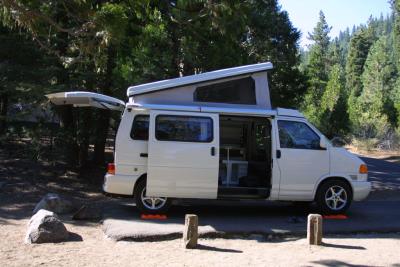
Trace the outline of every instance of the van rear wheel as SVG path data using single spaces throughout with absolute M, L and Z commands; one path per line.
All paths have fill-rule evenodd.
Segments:
M 349 185 L 345 182 L 340 180 L 331 180 L 322 184 L 318 190 L 316 197 L 316 201 L 319 208 L 323 214 L 338 214 L 345 213 L 349 207 L 353 198 L 351 189 Z
M 142 212 L 149 214 L 161 214 L 167 212 L 167 211 L 171 205 L 171 201 L 169 198 L 163 197 L 159 197 L 147 196 L 146 193 L 146 180 L 144 179 L 140 181 L 139 181 L 135 188 L 134 193 L 134 197 L 137 208 Z

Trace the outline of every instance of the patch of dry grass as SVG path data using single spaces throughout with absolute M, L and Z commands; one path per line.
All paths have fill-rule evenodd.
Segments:
M 400 165 L 400 150 L 384 150 L 373 148 L 375 149 L 370 149 L 368 150 L 357 147 L 353 145 L 347 145 L 345 148 L 351 152 L 357 154 L 368 157 L 376 158 L 384 160 L 395 163 L 399 163 Z

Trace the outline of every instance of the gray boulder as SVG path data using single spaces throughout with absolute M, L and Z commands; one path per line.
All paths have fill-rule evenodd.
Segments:
M 102 217 L 102 209 L 100 206 L 96 205 L 84 205 L 73 215 L 72 219 L 75 220 L 100 220 Z
M 53 193 L 47 193 L 36 206 L 33 211 L 33 215 L 34 214 L 40 210 L 43 209 L 54 212 L 58 214 L 63 214 L 70 213 L 76 210 L 76 207 L 72 201 L 60 196 L 60 195 Z
M 64 225 L 59 219 L 56 214 L 50 211 L 42 209 L 37 212 L 30 220 L 28 226 L 28 230 L 25 239 L 25 243 L 47 243 L 62 242 L 67 240 L 69 236 L 69 233 Z

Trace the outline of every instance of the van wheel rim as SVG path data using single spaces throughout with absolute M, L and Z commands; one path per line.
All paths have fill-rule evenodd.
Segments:
M 163 197 L 150 197 L 146 196 L 146 190 L 145 187 L 142 191 L 141 196 L 141 201 L 144 206 L 148 209 L 153 210 L 158 210 L 162 208 L 166 204 L 167 198 Z
M 336 211 L 340 210 L 346 206 L 347 202 L 348 199 L 346 190 L 342 187 L 337 185 L 331 187 L 326 191 L 325 198 L 326 205 L 332 210 Z

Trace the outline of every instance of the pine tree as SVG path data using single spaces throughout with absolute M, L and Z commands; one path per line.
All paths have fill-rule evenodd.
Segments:
M 329 80 L 327 84 L 326 89 L 322 97 L 320 110 L 321 114 L 321 129 L 328 137 L 341 136 L 345 135 L 348 129 L 348 119 L 346 105 L 346 95 L 344 89 L 344 85 L 342 69 L 339 63 L 336 63 L 331 69 L 329 76 Z
M 346 100 L 348 99 L 344 89 L 344 74 L 342 70 L 343 56 L 341 48 L 338 39 L 334 39 L 330 44 L 328 53 L 329 57 L 328 61 L 330 66 L 329 77 L 325 90 L 321 98 L 321 104 L 319 110 L 320 129 L 329 137 L 340 136 L 344 136 L 348 130 L 348 118 Z
M 374 41 L 373 33 L 371 29 L 362 27 L 359 31 L 355 33 L 350 42 L 349 50 L 346 62 L 345 72 L 346 74 L 346 82 L 345 86 L 348 97 L 348 110 L 350 122 L 353 129 L 357 129 L 360 125 L 356 123 L 358 122 L 357 113 L 357 99 L 360 95 L 362 91 L 362 84 L 361 77 L 364 70 L 364 65 L 368 55 L 370 48 Z
M 393 29 L 394 41 L 394 50 L 395 58 L 396 62 L 395 63 L 399 72 L 400 72 L 400 0 L 392 0 L 392 6 L 394 18 L 394 25 Z
M 344 32 L 340 32 L 338 37 L 336 41 L 337 42 L 339 46 L 340 58 L 340 63 L 343 69 L 345 68 L 346 63 L 346 59 L 348 52 L 350 40 L 351 37 L 349 28 L 345 28 L 347 29 Z
M 382 36 L 371 48 L 366 61 L 363 75 L 362 76 L 363 89 L 361 94 L 357 101 L 357 106 L 356 115 L 359 134 L 364 137 L 370 138 L 377 136 L 383 136 L 390 126 L 394 126 L 392 115 L 393 115 L 393 104 L 390 96 L 394 81 L 395 73 L 394 66 L 389 56 L 387 36 Z
M 279 6 L 277 0 L 260 1 L 252 0 L 248 2 L 246 17 L 248 18 L 248 28 L 245 35 L 246 42 L 242 43 L 246 48 L 247 56 L 253 62 L 261 62 L 270 61 L 274 64 L 274 68 L 270 73 L 270 89 L 272 105 L 282 107 L 295 107 L 299 105 L 306 89 L 305 83 L 305 79 L 298 67 L 300 60 L 298 48 L 298 44 L 300 37 L 300 32 L 291 23 L 287 12 L 282 10 Z
M 397 121 L 396 122 L 398 127 L 397 131 L 400 137 L 400 0 L 394 0 L 392 3 L 392 7 L 394 16 L 393 39 L 393 51 L 395 64 L 397 71 L 397 80 L 394 87 L 392 94 L 393 104 L 396 110 Z
M 70 90 L 72 86 L 83 89 L 95 91 L 109 95 L 113 95 L 113 73 L 116 61 L 116 53 L 122 39 L 126 34 L 128 19 L 126 8 L 134 6 L 135 1 L 131 2 L 129 6 L 122 3 L 83 1 L 39 1 L 35 0 L 21 1 L 14 1 L 0 0 L 2 7 L 0 11 L 0 21 L 7 27 L 13 31 L 18 26 L 17 30 L 27 33 L 37 46 L 48 54 L 58 58 L 57 66 L 64 67 L 64 72 L 54 79 L 59 87 Z M 62 121 L 61 125 L 65 133 L 64 145 L 71 163 L 75 165 L 79 154 L 78 150 L 81 146 L 77 142 L 78 128 L 76 128 L 77 118 L 73 113 L 72 108 L 60 108 L 59 116 Z M 109 126 L 110 113 L 104 109 L 97 112 L 95 127 L 98 129 L 95 138 L 94 160 L 100 164 L 104 163 L 105 144 Z M 91 83 L 86 79 L 77 79 L 83 70 L 89 72 L 87 76 L 96 77 L 91 79 Z M 130 15 L 135 14 L 135 10 L 131 10 Z M 84 149 L 89 149 L 85 144 Z
M 306 94 L 303 108 L 304 112 L 308 119 L 318 126 L 321 124 L 321 112 L 319 108 L 321 103 L 321 99 L 326 87 L 329 77 L 329 51 L 328 53 L 330 42 L 329 33 L 331 29 L 327 23 L 324 15 L 321 10 L 319 16 L 319 21 L 311 34 L 309 34 L 309 39 L 314 42 L 310 48 L 309 57 L 309 61 L 307 67 L 308 85 L 308 89 Z

